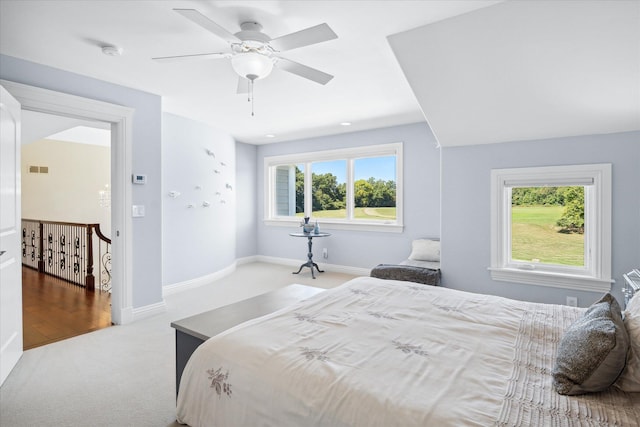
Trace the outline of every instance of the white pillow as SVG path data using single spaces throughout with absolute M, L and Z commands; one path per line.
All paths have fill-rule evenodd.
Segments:
M 629 302 L 624 313 L 624 323 L 630 338 L 630 346 L 627 358 L 627 362 L 624 370 L 615 385 L 622 390 L 628 392 L 640 392 L 640 292 L 637 292 Z
M 427 239 L 418 239 L 412 241 L 412 251 L 409 257 L 410 260 L 425 261 L 440 261 L 440 242 L 438 241 Z

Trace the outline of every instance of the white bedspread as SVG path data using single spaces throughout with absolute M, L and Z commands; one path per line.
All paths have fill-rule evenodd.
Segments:
M 560 396 L 553 391 L 550 374 L 558 342 L 565 328 L 584 311 L 569 307 L 529 303 L 411 283 L 362 277 L 317 295 L 306 301 L 267 316 L 245 323 L 208 340 L 193 354 L 182 376 L 177 408 L 178 421 L 194 426 L 329 426 L 396 426 L 637 425 L 640 418 L 640 393 L 627 394 L 614 388 L 604 393 L 576 397 Z

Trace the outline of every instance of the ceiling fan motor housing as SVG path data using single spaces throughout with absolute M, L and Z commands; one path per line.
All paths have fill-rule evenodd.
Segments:
M 254 42 L 258 43 L 262 46 L 268 43 L 271 39 L 270 37 L 261 31 L 263 27 L 259 23 L 255 22 L 243 22 L 240 26 L 242 30 L 234 34 L 239 39 L 248 44 Z

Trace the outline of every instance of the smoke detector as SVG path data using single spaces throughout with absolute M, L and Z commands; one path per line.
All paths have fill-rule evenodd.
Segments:
M 102 53 L 109 56 L 120 56 L 124 50 L 120 47 L 119 47 L 111 45 L 107 45 L 102 47 Z

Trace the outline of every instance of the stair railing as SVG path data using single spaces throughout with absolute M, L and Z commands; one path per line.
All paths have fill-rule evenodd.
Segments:
M 22 219 L 22 264 L 26 266 L 86 288 L 88 290 L 95 290 L 94 264 L 98 266 L 99 291 L 111 291 L 111 240 L 101 232 L 99 224 L 89 224 Z

